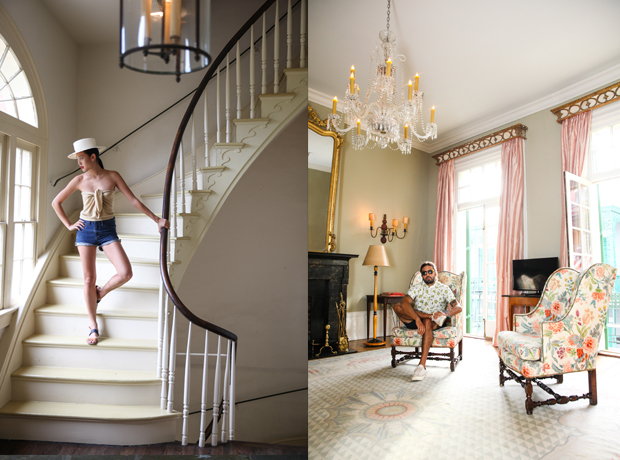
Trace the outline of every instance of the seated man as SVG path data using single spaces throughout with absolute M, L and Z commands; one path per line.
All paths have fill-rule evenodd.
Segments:
M 433 330 L 448 324 L 443 324 L 453 315 L 462 311 L 451 289 L 437 280 L 437 272 L 434 263 L 427 261 L 421 265 L 420 270 L 424 283 L 414 284 L 407 293 L 401 304 L 395 304 L 393 310 L 408 329 L 417 329 L 419 334 L 423 336 L 422 345 L 422 357 L 412 377 L 413 381 L 425 379 L 426 371 L 425 365 L 433 339 Z

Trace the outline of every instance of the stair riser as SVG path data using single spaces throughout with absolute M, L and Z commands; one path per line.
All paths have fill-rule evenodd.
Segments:
M 159 265 L 151 265 L 139 264 L 133 263 L 132 268 L 133 276 L 130 282 L 140 284 L 158 284 L 160 277 Z M 83 278 L 83 273 L 81 259 L 60 257 L 60 276 L 64 277 Z M 97 260 L 96 265 L 96 271 L 98 279 L 107 280 L 117 273 L 115 268 L 110 261 Z
M 289 93 L 296 92 L 293 90 L 299 90 L 300 87 L 307 87 L 308 76 L 307 72 L 286 72 L 285 77 L 286 82 L 285 87 L 286 85 L 286 92 Z
M 98 315 L 97 320 L 100 331 L 103 337 L 117 338 L 136 339 L 156 340 L 158 336 L 156 319 L 139 319 L 116 317 L 107 317 Z M 35 314 L 35 331 L 39 334 L 59 335 L 70 336 L 78 336 L 87 333 L 87 327 L 89 323 L 88 316 L 84 315 L 54 314 Z M 85 307 L 83 312 L 87 313 Z
M 146 235 L 159 236 L 158 227 L 151 219 L 143 215 L 129 216 L 124 216 L 116 216 L 117 222 L 117 232 L 121 234 L 125 233 L 134 234 L 141 234 Z M 177 216 L 177 236 L 181 237 L 184 236 L 183 231 L 184 227 L 189 224 L 183 216 Z M 177 212 L 181 212 L 179 207 Z
M 261 104 L 260 106 L 261 118 L 269 118 L 270 113 L 277 112 L 286 111 L 286 108 L 282 109 L 281 107 L 285 107 L 290 104 L 293 98 L 292 96 L 288 97 L 283 94 L 279 96 L 261 97 Z
M 129 308 L 135 310 L 157 311 L 159 302 L 159 294 L 157 290 L 139 290 L 123 289 L 121 288 L 109 293 L 101 303 L 105 302 L 106 309 L 124 309 Z M 85 305 L 82 286 L 61 286 L 48 284 L 48 303 L 53 304 L 61 304 L 77 306 L 81 306 Z
M 260 133 L 266 130 L 266 125 L 269 123 L 264 120 L 263 121 L 249 122 L 235 123 L 236 128 L 235 131 L 235 142 L 241 143 L 249 137 L 247 136 L 255 136 L 255 133 Z
M 199 213 L 203 207 L 202 203 L 206 196 L 200 195 L 192 195 L 187 192 L 185 199 L 185 211 L 182 211 L 182 202 L 180 192 L 178 192 L 177 199 L 177 212 L 195 213 Z M 144 197 L 142 200 L 147 207 L 157 214 L 162 214 L 162 205 L 163 205 L 161 197 Z M 191 174 L 186 177 L 187 184 L 191 187 Z
M 26 417 L 0 416 L 0 432 L 3 438 L 21 440 L 34 440 L 73 443 L 120 445 L 139 445 L 152 444 L 175 441 L 175 435 L 177 419 L 168 419 L 152 421 L 126 422 L 86 421 L 81 419 L 69 420 L 41 416 L 33 417 Z
M 34 346 L 24 343 L 23 352 L 23 366 L 45 366 L 79 368 L 117 369 L 122 370 L 153 371 L 156 369 L 157 350 L 115 349 L 108 349 L 97 346 L 86 346 L 89 348 L 74 347 Z
M 152 405 L 159 400 L 161 392 L 161 382 L 142 384 L 97 384 L 82 382 L 68 381 L 56 382 L 31 379 L 14 379 L 12 383 L 12 400 L 21 401 L 41 401 L 91 404 L 130 405 Z
M 130 260 L 133 258 L 138 258 L 147 259 L 155 261 L 159 261 L 160 239 L 151 239 L 127 238 L 123 239 L 121 235 L 123 247 Z M 175 249 L 177 246 L 176 242 L 172 240 L 169 245 L 171 254 L 174 254 Z

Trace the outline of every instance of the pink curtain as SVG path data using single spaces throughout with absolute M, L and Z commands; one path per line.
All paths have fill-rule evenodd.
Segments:
M 497 305 L 496 328 L 493 339 L 493 345 L 497 347 L 497 332 L 508 329 L 508 299 L 500 297 L 503 295 L 512 294 L 512 261 L 523 257 L 523 225 L 524 179 L 523 146 L 524 142 L 522 138 L 516 138 L 502 144 L 501 157 L 501 182 L 500 211 L 498 229 L 498 238 L 496 251 L 497 273 Z
M 588 148 L 588 144 L 591 124 L 592 111 L 587 111 L 567 119 L 562 122 L 561 142 L 561 162 L 562 170 L 580 176 L 582 175 Z M 562 193 L 561 197 L 562 201 L 561 207 L 562 211 L 561 230 L 560 267 L 569 267 L 568 252 L 568 248 L 566 220 L 565 182 L 563 173 L 562 172 L 561 187 Z
M 434 256 L 434 262 L 437 266 L 437 270 L 453 271 L 453 234 L 455 206 L 455 176 L 454 161 L 446 161 L 440 165 L 439 172 L 437 190 L 437 207 L 435 231 Z

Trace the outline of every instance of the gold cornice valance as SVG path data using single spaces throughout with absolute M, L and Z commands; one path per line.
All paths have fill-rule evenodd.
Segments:
M 494 133 L 466 143 L 433 156 L 437 161 L 436 165 L 440 165 L 441 163 L 461 157 L 487 148 L 496 145 L 498 145 L 509 140 L 520 137 L 526 140 L 526 132 L 528 128 L 521 124 L 517 124 Z
M 619 82 L 612 85 L 558 107 L 551 109 L 551 112 L 557 116 L 557 122 L 561 124 L 564 120 L 584 112 L 600 107 L 609 103 L 620 99 L 620 82 Z

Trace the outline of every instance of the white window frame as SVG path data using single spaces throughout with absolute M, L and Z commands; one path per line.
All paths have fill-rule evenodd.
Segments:
M 45 246 L 46 203 L 47 189 L 46 185 L 47 168 L 48 124 L 46 105 L 42 87 L 33 60 L 19 31 L 6 11 L 0 6 L 0 33 L 11 48 L 20 63 L 29 83 L 35 103 L 38 126 L 33 126 L 6 113 L 0 111 L 0 139 L 3 145 L 0 169 L 0 222 L 6 222 L 5 240 L 0 242 L 3 246 L 0 256 L 4 258 L 0 275 L 0 309 L 11 307 L 10 282 L 13 266 L 13 255 L 12 246 L 14 238 L 13 230 L 14 164 L 17 146 L 22 145 L 33 152 L 33 168 L 32 219 L 36 221 L 33 252 L 35 263 L 44 250 Z

